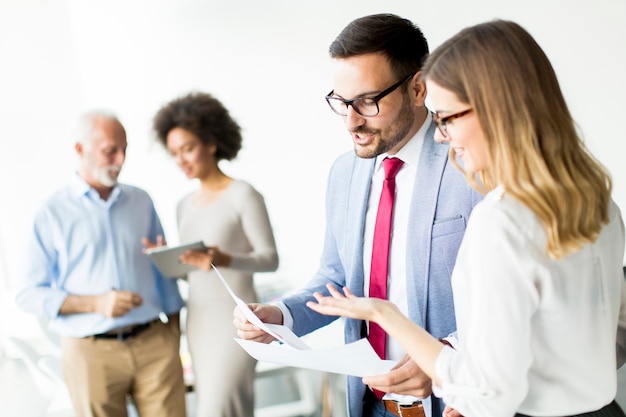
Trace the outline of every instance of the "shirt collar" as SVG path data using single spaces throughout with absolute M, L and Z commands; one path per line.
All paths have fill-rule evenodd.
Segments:
M 422 146 L 424 142 L 426 134 L 430 127 L 432 120 L 429 113 L 422 125 L 412 138 L 398 151 L 400 152 L 390 157 L 396 157 L 401 159 L 406 164 L 416 165 L 418 164 Z M 377 157 L 375 171 L 381 169 L 383 160 L 389 156 L 386 152 Z
M 100 200 L 99 192 L 92 187 L 76 172 L 71 179 L 69 186 L 72 194 L 75 198 L 79 198 L 83 196 L 87 196 L 93 199 Z M 118 199 L 121 192 L 121 188 L 119 185 L 115 185 L 107 201 L 111 203 L 115 202 Z

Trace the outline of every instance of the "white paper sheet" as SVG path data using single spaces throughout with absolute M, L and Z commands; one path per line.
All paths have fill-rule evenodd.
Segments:
M 271 335 L 278 340 L 296 349 L 310 349 L 308 345 L 294 334 L 288 327 L 281 325 L 263 323 L 250 309 L 247 304 L 237 296 L 217 268 L 212 264 L 213 268 L 223 284 L 231 296 L 242 311 L 246 318 L 253 324 Z
M 395 365 L 395 361 L 381 360 L 365 338 L 353 343 L 330 348 L 312 349 L 288 328 L 282 325 L 263 323 L 250 309 L 246 303 L 237 296 L 217 268 L 212 264 L 213 268 L 223 284 L 249 321 L 265 331 L 281 342 L 266 344 L 234 338 L 253 358 L 271 363 L 361 377 L 386 374 Z
M 365 338 L 356 342 L 336 347 L 304 350 L 299 350 L 277 343 L 266 344 L 235 338 L 235 341 L 253 357 L 258 360 L 276 364 L 323 371 L 360 377 L 386 374 L 395 365 L 394 361 L 380 359 Z

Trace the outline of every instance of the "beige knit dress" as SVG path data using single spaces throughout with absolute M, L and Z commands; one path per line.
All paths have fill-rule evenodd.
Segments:
M 232 320 L 235 303 L 214 272 L 194 271 L 187 276 L 189 286 L 187 326 L 187 335 L 195 379 L 195 389 L 197 400 L 197 417 L 250 417 L 254 415 L 254 373 L 256 362 L 233 339 L 237 335 Z M 192 203 L 192 195 L 187 195 L 178 203 L 177 215 L 180 243 L 202 239 L 207 246 L 218 246 L 219 250 L 233 256 L 230 267 L 219 267 L 220 271 L 238 297 L 248 303 L 258 301 L 253 282 L 253 273 L 275 271 L 278 266 L 278 257 L 272 229 L 263 197 L 249 183 L 235 179 L 218 199 L 207 206 L 197 206 Z

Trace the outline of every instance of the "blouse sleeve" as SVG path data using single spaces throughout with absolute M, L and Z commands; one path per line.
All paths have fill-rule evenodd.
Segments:
M 268 212 L 263 196 L 258 192 L 250 187 L 243 197 L 240 201 L 241 217 L 242 226 L 245 234 L 252 247 L 252 251 L 245 253 L 231 253 L 232 258 L 231 267 L 236 269 L 257 272 L 268 272 L 275 271 L 278 267 L 278 255 L 274 236 Z

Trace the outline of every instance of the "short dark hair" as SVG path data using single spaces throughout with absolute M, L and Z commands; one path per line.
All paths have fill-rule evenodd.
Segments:
M 192 133 L 198 137 L 203 144 L 215 144 L 217 148 L 215 155 L 217 160 L 231 160 L 236 157 L 242 145 L 241 129 L 237 122 L 230 116 L 229 112 L 220 101 L 210 94 L 202 92 L 191 92 L 168 103 L 161 108 L 154 117 L 153 126 L 157 139 L 163 146 L 167 146 L 167 135 L 172 129 L 179 127 Z
M 341 59 L 371 53 L 381 53 L 388 58 L 392 70 L 399 79 L 420 70 L 429 52 L 428 43 L 421 30 L 409 20 L 393 14 L 374 14 L 355 19 L 345 27 L 329 47 L 329 53 L 332 59 Z

